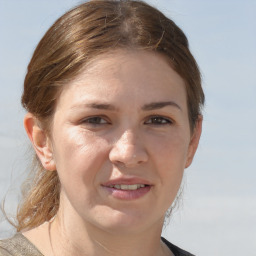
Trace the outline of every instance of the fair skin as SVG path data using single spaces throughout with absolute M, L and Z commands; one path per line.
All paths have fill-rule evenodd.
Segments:
M 58 171 L 61 184 L 60 207 L 55 219 L 23 234 L 35 244 L 44 255 L 90 255 L 109 255 L 141 255 L 149 256 L 162 255 L 173 255 L 160 240 L 165 213 L 174 200 L 180 186 L 184 169 L 190 165 L 196 151 L 201 132 L 201 117 L 193 132 L 190 130 L 184 80 L 174 71 L 162 56 L 151 52 L 118 50 L 94 59 L 76 79 L 65 86 L 58 100 L 49 136 L 43 131 L 33 115 L 27 114 L 24 121 L 26 130 L 43 165 L 49 171 Z

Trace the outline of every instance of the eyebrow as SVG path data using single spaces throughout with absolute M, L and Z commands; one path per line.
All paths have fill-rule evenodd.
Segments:
M 148 111 L 152 110 L 159 109 L 163 108 L 167 106 L 172 106 L 178 108 L 180 110 L 182 110 L 180 106 L 176 103 L 172 101 L 167 101 L 165 102 L 155 102 L 147 104 L 142 107 L 142 110 Z
M 81 105 L 84 107 L 97 109 L 104 110 L 116 110 L 116 106 L 115 108 L 113 105 L 101 103 L 96 103 L 97 102 L 93 103 L 86 103 Z M 77 107 L 76 105 L 75 107 Z
M 166 101 L 162 102 L 154 102 L 147 104 L 146 103 L 143 107 L 142 105 L 142 110 L 147 111 L 159 109 L 163 108 L 167 106 L 171 106 L 175 107 L 180 110 L 182 110 L 180 106 L 176 103 L 172 101 Z M 110 104 L 104 103 L 100 103 L 94 102 L 96 103 L 88 103 L 82 104 L 84 107 L 96 109 L 102 110 L 106 110 L 117 111 L 118 109 L 114 106 Z

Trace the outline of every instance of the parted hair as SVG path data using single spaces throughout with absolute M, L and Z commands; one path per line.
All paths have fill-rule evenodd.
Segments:
M 24 108 L 38 119 L 46 131 L 50 133 L 50 126 L 58 98 L 64 85 L 75 78 L 80 73 L 88 62 L 101 54 L 117 49 L 132 49 L 157 52 L 165 57 L 172 67 L 184 80 L 186 84 L 187 100 L 190 125 L 191 131 L 195 126 L 204 103 L 204 95 L 201 85 L 201 78 L 198 66 L 189 49 L 188 40 L 182 31 L 177 25 L 158 10 L 142 1 L 124 0 L 94 0 L 79 5 L 66 13 L 53 24 L 43 37 L 36 48 L 27 69 L 22 98 L 22 104 Z M 39 225 L 55 216 L 59 207 L 60 184 L 57 171 L 46 171 L 35 154 L 30 176 L 23 185 L 23 198 L 17 210 L 17 223 L 15 224 L 17 231 L 30 229 Z

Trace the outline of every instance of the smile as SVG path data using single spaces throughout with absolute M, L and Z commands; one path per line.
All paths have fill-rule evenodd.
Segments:
M 123 190 L 136 190 L 142 188 L 143 188 L 147 185 L 143 184 L 134 184 L 130 185 L 126 184 L 118 184 L 114 185 L 110 185 L 107 187 Z
M 106 186 L 101 187 L 106 191 L 106 193 L 116 199 L 121 200 L 135 200 L 143 197 L 147 194 L 149 193 L 152 188 L 152 185 L 142 184 L 110 184 Z

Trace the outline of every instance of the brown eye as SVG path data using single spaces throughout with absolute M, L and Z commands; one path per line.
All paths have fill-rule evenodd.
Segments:
M 169 119 L 164 117 L 159 116 L 155 116 L 153 117 L 151 117 L 147 122 L 146 120 L 145 124 L 162 125 L 170 124 L 174 123 Z
M 106 124 L 108 123 L 105 119 L 101 117 L 95 116 L 96 117 L 91 117 L 84 120 L 81 122 L 84 123 L 96 125 Z

